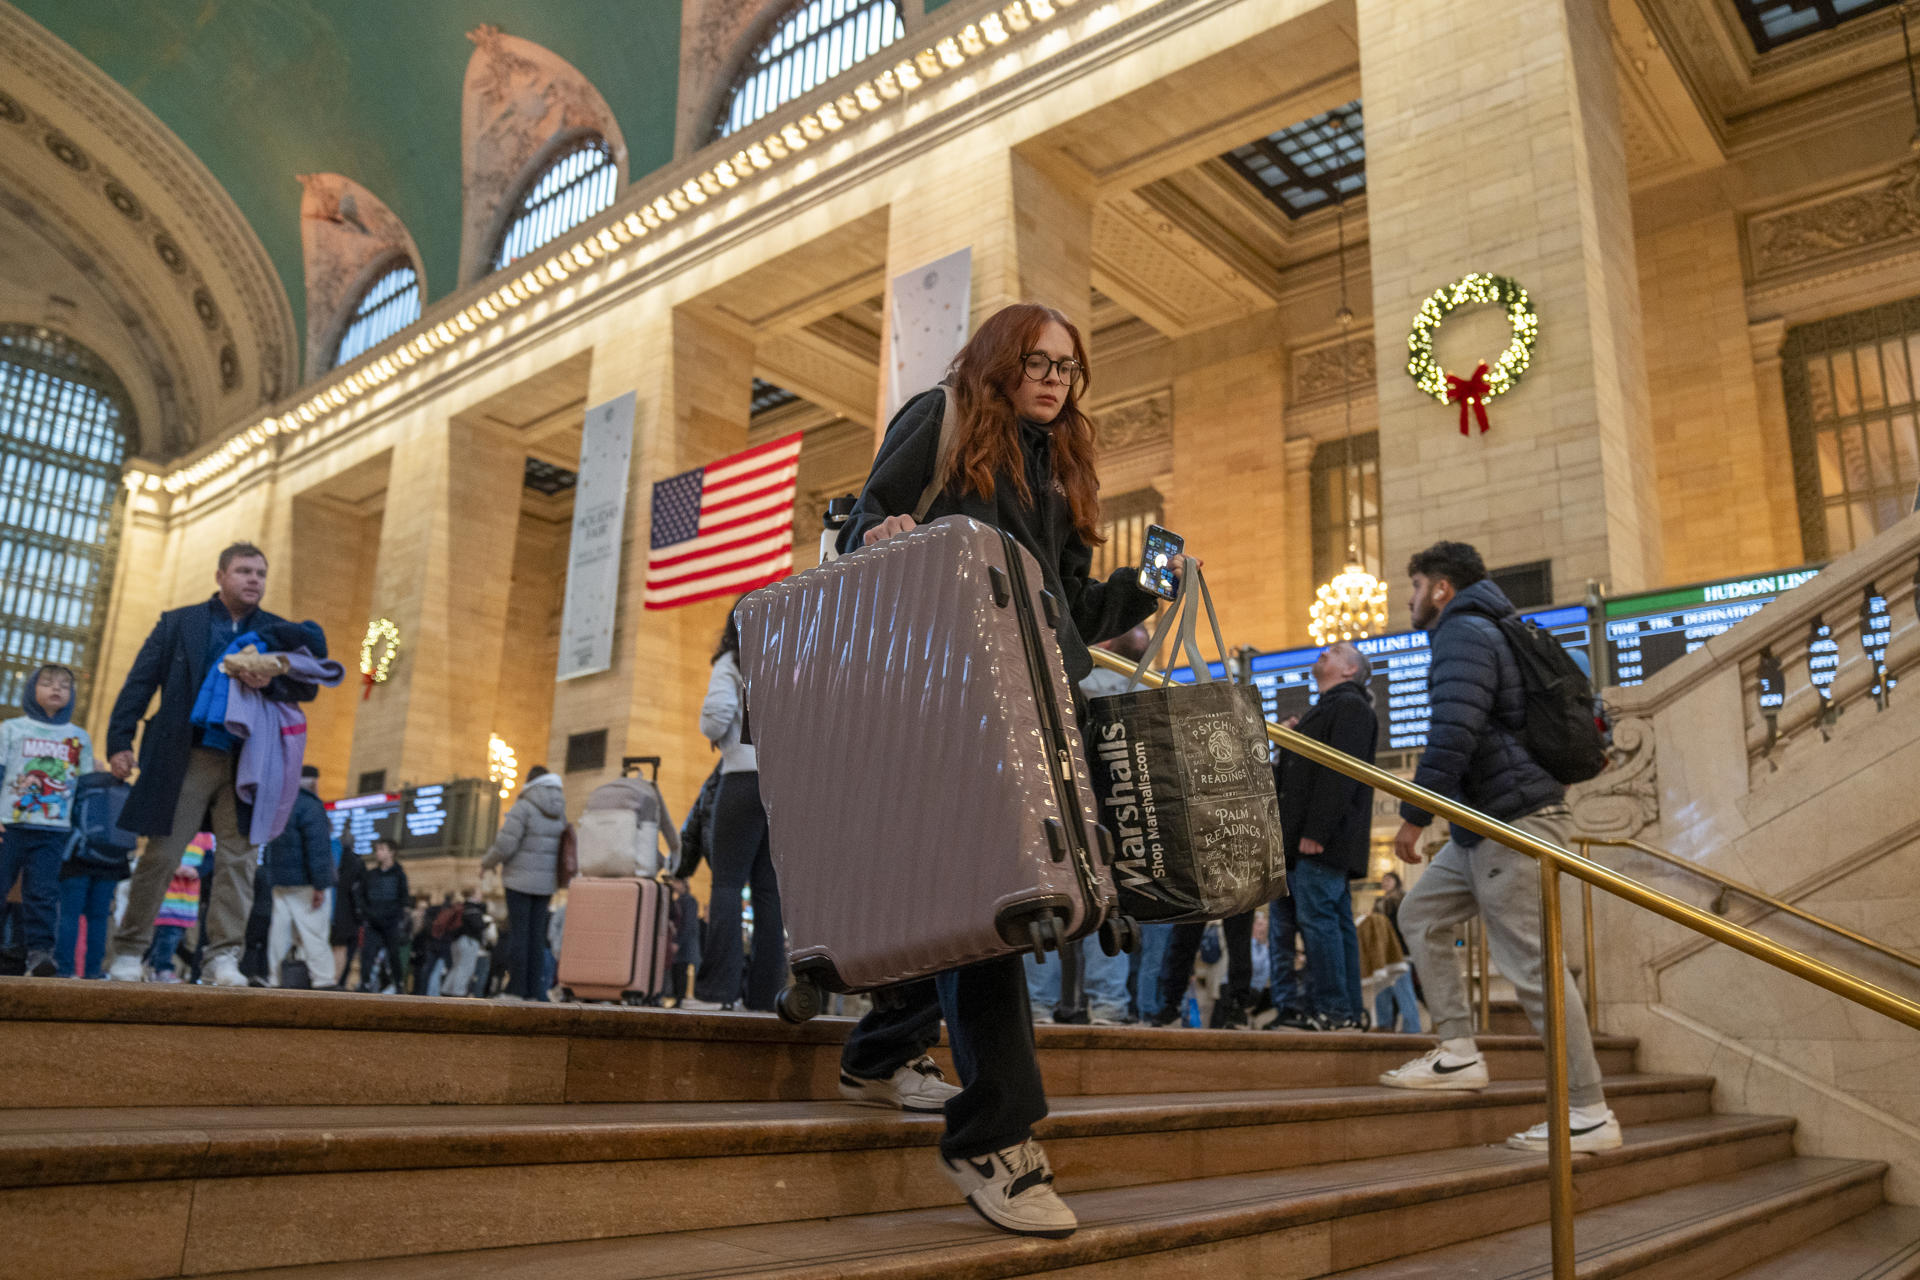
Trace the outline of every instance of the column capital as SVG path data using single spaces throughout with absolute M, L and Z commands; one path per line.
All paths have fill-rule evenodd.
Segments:
M 1748 331 L 1755 364 L 1779 363 L 1787 326 L 1784 317 L 1774 316 L 1748 323 Z

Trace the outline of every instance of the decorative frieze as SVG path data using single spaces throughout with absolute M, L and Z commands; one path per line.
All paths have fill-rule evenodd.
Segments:
M 1874 185 L 1777 213 L 1756 215 L 1747 221 L 1754 275 L 1764 276 L 1802 268 L 1833 256 L 1920 239 L 1920 160 L 1910 160 Z
M 1296 351 L 1292 359 L 1292 403 L 1303 404 L 1340 397 L 1349 387 L 1356 398 L 1372 394 L 1375 386 L 1376 366 L 1372 333 L 1356 333 L 1345 342 Z

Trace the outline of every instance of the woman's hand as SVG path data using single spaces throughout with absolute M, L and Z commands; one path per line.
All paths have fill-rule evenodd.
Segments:
M 1203 559 L 1190 555 L 1181 555 L 1178 560 L 1174 574 L 1174 581 L 1176 590 L 1181 583 L 1185 573 L 1189 566 L 1196 570 L 1200 570 L 1203 566 Z
M 863 545 L 871 545 L 897 535 L 913 531 L 917 527 L 917 523 L 911 515 L 896 515 L 888 518 L 879 525 L 867 531 L 863 539 Z

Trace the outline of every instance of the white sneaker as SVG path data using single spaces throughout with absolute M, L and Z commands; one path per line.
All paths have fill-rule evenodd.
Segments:
M 1571 1150 L 1575 1153 L 1591 1153 L 1619 1148 L 1623 1143 L 1622 1131 L 1616 1117 L 1609 1109 L 1602 1106 L 1588 1109 L 1576 1108 L 1570 1112 Z M 1512 1149 L 1534 1152 L 1548 1151 L 1549 1137 L 1547 1122 L 1543 1122 L 1509 1137 L 1505 1144 Z
M 984 1156 L 950 1160 L 940 1156 L 941 1167 L 962 1192 L 970 1206 L 988 1222 L 1010 1233 L 1054 1239 L 1068 1238 L 1077 1228 L 1077 1218 L 1054 1191 L 1052 1170 L 1040 1145 L 1032 1139 Z
M 704 1012 L 732 1011 L 735 1007 L 731 1004 L 707 1001 L 691 997 L 687 997 L 680 1000 L 675 1007 L 683 1011 Z
M 201 981 L 203 985 L 246 988 L 250 982 L 240 970 L 237 959 L 233 955 L 224 954 L 210 958 Z
M 1395 1088 L 1437 1090 L 1480 1090 L 1488 1087 L 1490 1080 L 1484 1058 L 1458 1056 L 1441 1047 L 1378 1077 L 1380 1085 Z
M 144 967 L 140 957 L 132 954 L 120 954 L 113 959 L 106 975 L 109 981 L 128 982 L 141 982 L 144 978 Z
M 887 1079 L 866 1079 L 841 1071 L 839 1090 L 844 1099 L 858 1103 L 888 1107 L 910 1112 L 936 1114 L 942 1113 L 947 1100 L 961 1092 L 960 1088 L 947 1082 L 940 1068 L 930 1056 L 923 1055 L 900 1069 Z

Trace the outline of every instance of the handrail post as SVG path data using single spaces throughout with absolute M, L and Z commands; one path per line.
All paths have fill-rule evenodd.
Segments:
M 1542 988 L 1544 999 L 1544 1045 L 1547 1082 L 1546 1099 L 1549 1167 L 1548 1176 L 1553 1280 L 1575 1280 L 1574 1212 L 1566 1019 L 1564 942 L 1559 889 L 1559 866 L 1553 859 L 1540 859 L 1540 904 L 1542 928 Z
M 1583 932 L 1585 958 L 1584 987 L 1585 1006 L 1590 1034 L 1598 1035 L 1597 951 L 1595 938 L 1592 885 L 1581 880 Z M 1591 859 L 1590 843 L 1582 839 L 1580 846 L 1581 856 Z
M 1488 933 L 1485 923 L 1480 922 L 1477 932 L 1477 954 L 1480 977 L 1480 987 L 1479 996 L 1481 1032 L 1490 1035 L 1493 1030 L 1491 1018 L 1490 953 Z

